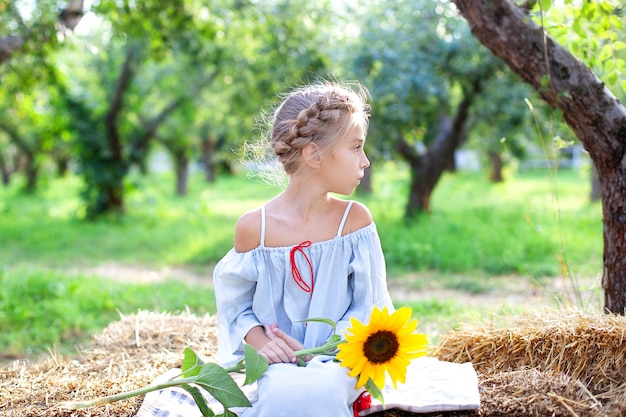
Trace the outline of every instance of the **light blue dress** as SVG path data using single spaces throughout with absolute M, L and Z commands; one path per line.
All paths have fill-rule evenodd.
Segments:
M 294 261 L 306 285 L 315 287 L 312 292 L 306 292 L 293 280 L 291 263 L 292 247 L 265 247 L 265 211 L 262 207 L 261 245 L 243 254 L 231 249 L 214 269 L 214 278 L 218 317 L 218 361 L 223 365 L 233 364 L 243 356 L 243 338 L 253 326 L 276 323 L 286 332 L 309 348 L 322 345 L 332 334 L 332 327 L 323 323 L 302 323 L 303 319 L 321 317 L 337 322 L 337 333 L 341 334 L 350 325 L 349 320 L 353 316 L 365 324 L 369 319 L 373 306 L 393 308 L 387 288 L 385 263 L 378 234 L 374 223 L 343 236 L 342 231 L 353 202 L 349 201 L 336 236 L 329 240 L 315 243 L 294 253 Z M 291 364 L 273 364 L 258 382 L 258 401 L 243 413 L 244 417 L 287 416 L 352 416 L 352 404 L 359 394 L 355 389 L 356 380 L 347 376 L 346 370 L 328 358 L 316 357 L 304 368 Z M 315 281 L 311 282 L 310 268 Z

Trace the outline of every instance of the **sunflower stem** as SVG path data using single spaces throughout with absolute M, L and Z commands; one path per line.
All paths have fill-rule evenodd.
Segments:
M 110 404 L 121 400 L 128 399 L 132 397 L 146 394 L 149 392 L 196 382 L 198 378 L 198 376 L 178 379 L 171 379 L 158 384 L 154 384 L 141 388 L 113 395 L 102 397 L 89 401 L 70 401 L 62 403 L 62 407 L 69 409 L 78 409 L 106 404 Z M 226 372 L 241 372 L 245 369 L 245 365 L 243 361 L 241 361 L 229 367 L 224 368 Z
M 153 391 L 194 382 L 198 379 L 194 377 L 182 379 L 170 380 L 161 383 L 152 385 L 142 388 L 118 394 L 102 397 L 89 401 L 74 401 L 64 402 L 61 406 L 67 409 L 78 409 L 112 403 L 122 400 L 130 398 L 134 396 L 142 395 L 152 391 Z
M 325 354 L 329 355 L 333 355 L 335 350 L 340 343 L 344 342 L 344 340 L 337 340 L 339 341 L 330 342 L 318 347 L 311 348 L 299 350 L 294 352 L 296 357 L 305 357 L 309 355 Z

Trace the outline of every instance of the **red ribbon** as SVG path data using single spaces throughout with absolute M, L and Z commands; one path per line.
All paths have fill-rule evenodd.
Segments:
M 353 411 L 354 417 L 358 417 L 359 416 L 358 412 L 369 409 L 371 407 L 372 397 L 367 391 L 363 391 L 357 399 L 353 404 Z
M 314 278 L 312 264 L 309 258 L 303 249 L 311 246 L 312 242 L 310 241 L 305 241 L 300 244 L 293 247 L 290 252 L 290 260 L 292 272 L 292 277 L 298 286 L 304 291 L 308 293 L 312 293 L 314 289 Z M 308 264 L 310 272 L 311 280 L 310 286 L 303 278 L 295 262 L 295 256 L 297 252 L 301 253 L 304 257 Z

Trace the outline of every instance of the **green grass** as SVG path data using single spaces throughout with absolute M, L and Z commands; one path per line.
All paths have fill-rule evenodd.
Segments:
M 123 314 L 129 314 L 141 309 L 175 312 L 187 308 L 196 313 L 215 312 L 211 288 L 184 285 L 177 281 L 150 284 L 124 283 L 86 274 L 77 275 L 68 271 L 88 270 L 104 263 L 151 268 L 183 266 L 204 275 L 231 248 L 234 224 L 241 213 L 260 205 L 280 190 L 248 180 L 244 176 L 222 177 L 214 184 L 207 184 L 200 175 L 191 176 L 188 197 L 174 197 L 174 179 L 169 175 L 153 175 L 148 177 L 132 176 L 127 196 L 127 213 L 122 219 L 89 223 L 77 219 L 82 209 L 79 198 L 80 182 L 75 178 L 52 180 L 34 196 L 21 195 L 17 182 L 0 191 L 0 352 L 35 355 L 53 346 L 66 351 Z M 578 172 L 562 170 L 555 176 L 541 170 L 518 173 L 503 184 L 490 184 L 483 173 L 445 174 L 432 195 L 432 211 L 409 221 L 402 219 L 409 174 L 400 166 L 389 164 L 374 171 L 374 195 L 351 197 L 366 202 L 377 224 L 386 258 L 390 280 L 403 279 L 416 291 L 434 288 L 452 289 L 474 294 L 487 294 L 501 290 L 502 276 L 516 276 L 523 285 L 535 285 L 565 274 L 575 277 L 600 275 L 602 267 L 602 227 L 600 203 L 588 202 L 589 179 Z M 423 325 L 435 336 L 482 312 L 497 313 L 507 311 L 507 306 L 486 306 L 478 311 L 455 299 L 395 300 L 411 306 Z
M 380 193 L 367 201 L 377 222 L 390 272 L 394 274 L 435 269 L 442 272 L 482 271 L 488 275 L 517 273 L 537 278 L 560 275 L 566 265 L 572 274 L 595 275 L 601 271 L 602 247 L 601 206 L 599 202 L 590 203 L 588 197 L 589 180 L 578 172 L 562 170 L 553 181 L 547 171 L 532 171 L 521 174 L 502 184 L 490 184 L 483 173 L 461 173 L 445 175 L 436 188 L 432 200 L 432 211 L 421 215 L 412 221 L 402 221 L 402 202 L 397 196 L 406 196 L 407 172 L 399 171 L 391 181 L 387 179 L 380 187 Z
M 216 262 L 232 244 L 232 236 L 234 225 L 239 215 L 261 203 L 274 192 L 268 186 L 252 183 L 244 178 L 226 177 L 213 186 L 204 183 L 198 178 L 192 181 L 188 198 L 178 198 L 173 195 L 173 178 L 166 176 L 136 179 L 136 184 L 127 195 L 127 214 L 120 220 L 107 220 L 96 222 L 84 222 L 77 219 L 81 209 L 78 197 L 81 183 L 75 178 L 53 181 L 48 188 L 35 197 L 18 194 L 17 186 L 8 190 L 0 189 L 0 265 L 20 266 L 71 267 L 97 264 L 111 260 L 122 262 L 154 265 L 202 265 Z
M 173 280 L 159 283 L 145 284 L 122 283 L 93 276 L 77 275 L 47 271 L 18 269 L 10 272 L 0 272 L 0 349 L 4 356 L 38 356 L 51 347 L 62 353 L 73 353 L 73 345 L 85 342 L 91 333 L 99 331 L 112 321 L 120 319 L 120 314 L 127 315 L 142 310 L 165 312 L 179 312 L 187 309 L 198 314 L 215 313 L 214 293 L 209 287 L 195 287 Z

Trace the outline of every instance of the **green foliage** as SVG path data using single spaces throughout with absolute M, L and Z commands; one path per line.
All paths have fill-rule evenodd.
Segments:
M 626 92 L 626 79 L 623 75 L 626 64 L 626 44 L 623 39 L 623 2 L 613 0 L 591 1 L 581 1 L 567 0 L 563 4 L 555 5 L 553 1 L 546 0 L 536 3 L 534 18 L 559 43 L 568 47 L 573 54 L 589 66 L 613 92 L 621 96 Z
M 172 175 L 154 175 L 147 177 L 131 175 L 132 190 L 129 194 L 130 215 L 116 221 L 81 222 L 76 218 L 82 204 L 75 191 L 80 188 L 80 180 L 71 177 L 53 180 L 47 189 L 31 197 L 19 193 L 19 183 L 0 190 L 0 263 L 4 268 L 0 290 L 0 351 L 39 353 L 54 344 L 69 352 L 75 338 L 81 339 L 118 317 L 118 310 L 127 315 L 139 309 L 178 311 L 188 306 L 195 312 L 214 312 L 213 295 L 209 289 L 188 286 L 173 281 L 160 284 L 132 284 L 134 266 L 158 270 L 168 267 L 185 266 L 210 281 L 210 268 L 231 248 L 235 222 L 241 214 L 262 204 L 280 191 L 249 180 L 243 176 L 223 177 L 209 187 L 200 174 L 191 178 L 188 198 L 173 197 L 171 190 Z M 531 285 L 530 279 L 544 280 L 565 274 L 577 276 L 597 276 L 602 270 L 602 228 L 600 203 L 588 203 L 588 179 L 584 171 L 558 170 L 554 179 L 544 170 L 518 172 L 507 182 L 493 186 L 479 173 L 460 172 L 446 175 L 434 196 L 434 211 L 407 223 L 402 220 L 404 191 L 408 184 L 408 171 L 401 165 L 389 164 L 374 166 L 374 193 L 369 197 L 353 196 L 368 205 L 376 222 L 385 254 L 390 281 L 406 278 L 416 290 L 428 287 L 428 283 L 412 278 L 411 272 L 434 274 L 440 288 L 483 294 L 500 288 L 500 275 L 512 275 Z M 468 312 L 466 307 L 453 300 L 426 300 L 411 306 L 430 333 L 436 334 L 438 323 L 449 329 Z M 131 272 L 127 284 L 94 277 L 97 266 L 112 264 Z M 169 274 L 177 279 L 175 270 Z
M 172 175 L 156 175 L 149 177 L 131 175 L 128 201 L 129 213 L 125 218 L 84 223 L 78 219 L 82 210 L 82 203 L 76 194 L 82 185 L 79 179 L 70 177 L 53 181 L 48 188 L 34 198 L 19 195 L 17 182 L 8 189 L 0 187 L 0 264 L 66 268 L 96 265 L 112 260 L 126 264 L 148 264 L 154 267 L 173 265 L 209 265 L 221 258 L 232 244 L 234 226 L 237 219 L 242 213 L 260 204 L 277 190 L 241 177 L 223 177 L 209 188 L 200 174 L 191 177 L 188 197 L 184 199 L 174 196 L 171 189 Z
M 434 269 L 453 272 L 480 270 L 495 274 L 515 272 L 532 276 L 559 275 L 561 268 L 559 257 L 566 254 L 571 264 L 585 274 L 597 272 L 601 255 L 601 224 L 600 203 L 588 203 L 588 178 L 580 171 L 560 170 L 553 181 L 545 170 L 520 172 L 507 182 L 493 186 L 481 174 L 461 172 L 444 176 L 440 189 L 433 195 L 434 211 L 408 223 L 402 220 L 403 198 L 408 181 L 408 171 L 400 165 L 391 164 L 374 167 L 374 194 L 370 197 L 354 196 L 368 204 L 378 225 L 391 274 Z M 184 199 L 173 197 L 171 190 L 172 177 L 167 175 L 134 178 L 134 187 L 128 198 L 132 213 L 122 220 L 86 223 L 75 220 L 82 203 L 73 193 L 81 184 L 76 179 L 69 178 L 53 181 L 49 189 L 35 197 L 22 196 L 17 191 L 17 184 L 8 189 L 0 189 L 0 229 L 4 231 L 0 243 L 0 263 L 17 266 L 26 265 L 63 267 L 92 265 L 114 260 L 123 264 L 178 265 L 212 265 L 232 246 L 232 234 L 237 217 L 277 194 L 279 190 L 238 176 L 222 178 L 208 189 L 201 175 L 191 177 L 189 196 Z
M 514 136 L 519 131 L 527 112 L 522 99 L 530 91 L 527 86 L 519 85 L 497 60 L 471 36 L 466 24 L 449 4 L 431 0 L 416 0 L 405 2 L 381 0 L 371 3 L 365 13 L 355 13 L 354 24 L 359 26 L 361 36 L 347 53 L 350 58 L 346 64 L 360 80 L 370 87 L 374 107 L 370 145 L 376 152 L 393 151 L 398 136 L 402 135 L 413 143 L 418 142 L 424 147 L 428 147 L 439 133 L 441 117 L 454 115 L 457 105 L 470 85 L 478 80 L 483 83 L 484 98 L 471 108 L 476 115 L 474 126 L 468 126 L 470 137 L 474 128 L 481 129 L 476 134 L 485 147 L 498 148 L 501 136 Z
M 31 355 L 35 356 L 56 348 L 63 353 L 73 353 L 73 344 L 85 342 L 92 333 L 100 330 L 112 321 L 119 319 L 119 314 L 131 314 L 141 310 L 177 312 L 187 308 L 199 314 L 216 312 L 213 291 L 208 288 L 194 288 L 178 281 L 148 284 L 138 284 L 109 281 L 104 285 L 103 279 L 90 275 L 65 273 L 39 269 L 16 268 L 0 271 L 0 352 Z
M 559 171 L 554 182 L 547 171 L 520 172 L 514 179 L 502 184 L 492 185 L 481 174 L 469 173 L 449 174 L 443 178 L 440 187 L 433 196 L 433 212 L 423 214 L 413 221 L 404 222 L 399 218 L 402 208 L 395 196 L 404 195 L 407 180 L 406 171 L 400 170 L 383 179 L 379 177 L 374 196 L 366 200 L 378 224 L 388 266 L 392 274 L 403 274 L 410 271 L 433 270 L 455 272 L 482 270 L 494 275 L 513 273 L 538 277 L 559 275 L 563 267 L 562 260 L 566 253 L 570 263 L 569 267 L 582 274 L 595 274 L 601 269 L 602 237 L 601 208 L 599 203 L 589 204 L 588 199 L 587 184 L 591 180 L 581 177 L 578 171 Z

